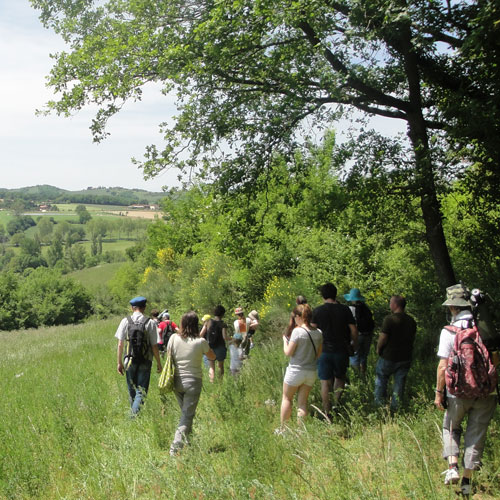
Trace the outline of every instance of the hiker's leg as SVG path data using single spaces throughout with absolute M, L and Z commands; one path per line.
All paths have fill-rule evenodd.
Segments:
M 323 411 L 326 416 L 329 416 L 331 412 L 331 408 L 330 393 L 333 387 L 333 378 L 328 380 L 320 380 L 321 392 L 322 403 Z
M 464 465 L 465 469 L 475 470 L 479 468 L 484 447 L 488 427 L 496 408 L 496 396 L 489 396 L 489 397 L 475 400 L 472 405 L 468 413 L 468 419 L 464 437 Z
M 146 361 L 138 365 L 135 375 L 135 396 L 131 408 L 132 414 L 137 414 L 140 410 L 142 404 L 143 404 L 149 388 L 150 376 L 152 361 Z
M 333 353 L 334 365 L 334 377 L 333 394 L 334 404 L 338 405 L 340 401 L 345 385 L 347 376 L 347 371 L 349 363 L 349 357 L 347 353 Z
M 373 336 L 372 334 L 366 334 L 362 333 L 358 338 L 359 345 L 358 348 L 358 359 L 359 363 L 360 371 L 362 375 L 366 374 L 367 365 L 367 361 L 372 342 Z
M 343 391 L 345 387 L 345 379 L 336 378 L 334 379 L 333 390 L 333 396 L 334 404 L 337 405 L 339 404 Z
M 181 416 L 179 424 L 175 434 L 174 441 L 171 446 L 179 449 L 183 446 L 192 429 L 192 424 L 195 414 L 197 405 L 200 397 L 202 386 L 202 379 L 186 379 L 181 382 L 184 390 L 182 399 L 181 412 Z
M 318 359 L 317 365 L 318 371 L 318 378 L 320 379 L 321 393 L 323 411 L 326 416 L 330 416 L 331 408 L 330 393 L 333 387 L 334 369 L 334 364 L 333 353 L 323 352 Z
M 460 443 L 462 431 L 462 422 L 467 410 L 467 406 L 463 405 L 468 401 L 457 398 L 447 398 L 447 408 L 443 420 L 443 432 L 442 436 L 443 442 L 443 458 L 447 459 L 449 464 L 457 463 L 460 449 Z
M 386 401 L 387 395 L 387 387 L 390 375 L 392 374 L 391 367 L 392 367 L 392 363 L 380 357 L 377 362 L 376 369 L 375 386 L 374 391 L 375 405 L 380 407 L 384 405 Z
M 408 372 L 410 368 L 411 362 L 402 362 L 400 363 L 396 363 L 394 374 L 394 378 L 393 391 L 391 403 L 391 411 L 397 411 L 402 403 L 403 400 L 405 384 Z
M 215 360 L 208 360 L 209 366 L 209 378 L 210 382 L 214 382 L 215 374 Z
M 293 402 L 293 398 L 299 387 L 291 386 L 284 382 L 283 385 L 283 391 L 281 407 L 280 413 L 281 427 L 283 427 L 286 421 L 290 419 L 292 411 Z
M 300 421 L 308 415 L 308 410 L 307 406 L 309 394 L 312 388 L 312 386 L 307 385 L 303 384 L 298 388 L 297 401 L 298 410 L 297 411 L 297 420 Z
M 222 378 L 224 374 L 224 360 L 220 361 L 217 361 L 217 362 L 219 369 L 219 374 L 220 378 Z
M 125 373 L 126 375 L 126 379 L 129 396 L 129 401 L 131 409 L 135 399 L 136 393 L 136 374 L 138 367 L 135 363 L 131 363 Z

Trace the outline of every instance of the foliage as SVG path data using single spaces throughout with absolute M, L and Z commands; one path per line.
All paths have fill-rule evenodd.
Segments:
M 88 211 L 85 205 L 77 205 L 75 211 L 79 218 L 79 222 L 80 224 L 84 224 L 88 222 L 92 217 Z
M 37 225 L 31 216 L 16 216 L 15 218 L 8 222 L 6 227 L 7 231 L 11 236 L 18 232 L 22 232 L 31 227 Z
M 475 161 L 475 187 L 481 189 L 480 179 L 487 179 L 486 190 L 498 185 L 498 119 L 500 108 L 498 85 L 498 9 L 493 2 L 392 2 L 373 0 L 332 2 L 318 1 L 158 2 L 89 2 L 74 4 L 64 1 L 31 0 L 34 7 L 40 9 L 41 21 L 71 43 L 71 50 L 58 55 L 48 83 L 60 93 L 59 98 L 48 103 L 48 110 L 65 115 L 93 103 L 99 107 L 91 128 L 96 141 L 105 138 L 107 121 L 129 99 L 140 99 L 142 88 L 150 82 L 161 82 L 165 93 L 176 90 L 179 113 L 172 123 L 162 123 L 165 147 L 148 146 L 142 168 L 151 177 L 172 166 L 216 180 L 223 192 L 243 184 L 250 190 L 277 153 L 291 154 L 298 140 L 308 136 L 309 122 L 328 126 L 349 107 L 366 114 L 406 121 L 411 163 L 411 190 L 419 200 L 426 239 L 439 283 L 443 286 L 456 282 L 442 226 L 438 188 L 448 164 L 461 173 Z
M 63 278 L 59 272 L 41 267 L 40 268 L 28 270 L 24 276 L 10 272 L 4 272 L 0 274 L 0 296 L 3 306 L 0 315 L 0 330 L 37 327 L 44 325 L 54 325 L 76 323 L 88 317 L 91 313 L 89 294 L 81 286 L 71 279 Z

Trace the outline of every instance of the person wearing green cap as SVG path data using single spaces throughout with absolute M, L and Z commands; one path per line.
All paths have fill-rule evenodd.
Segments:
M 460 491 L 463 496 L 468 497 L 471 493 L 471 480 L 473 471 L 480 468 L 488 427 L 494 414 L 497 402 L 496 391 L 492 390 L 488 396 L 471 399 L 457 397 L 445 391 L 446 372 L 450 355 L 455 349 L 455 337 L 457 333 L 446 327 L 441 330 L 438 352 L 439 361 L 436 377 L 435 399 L 434 404 L 440 410 L 445 411 L 442 429 L 443 449 L 442 456 L 448 463 L 448 469 L 443 472 L 445 485 L 456 484 L 460 481 L 459 466 L 459 455 L 463 421 L 467 416 L 467 424 L 464 437 L 463 470 Z M 472 311 L 472 305 L 469 290 L 460 283 L 447 288 L 446 300 L 442 305 L 448 308 L 451 315 L 451 326 L 463 330 L 469 328 L 475 321 Z

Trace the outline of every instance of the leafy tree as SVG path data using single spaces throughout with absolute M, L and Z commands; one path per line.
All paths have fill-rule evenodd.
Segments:
M 85 205 L 76 205 L 78 206 L 74 209 L 79 218 L 79 222 L 80 224 L 84 224 L 88 222 L 92 218 Z
M 19 321 L 21 326 L 25 328 L 43 325 L 52 325 L 65 324 L 77 322 L 85 318 L 90 314 L 91 298 L 81 285 L 70 279 L 64 278 L 52 269 L 39 268 L 33 271 L 21 282 L 18 289 L 19 311 Z
M 59 55 L 49 83 L 63 93 L 60 100 L 49 103 L 49 108 L 64 115 L 91 102 L 100 106 L 92 127 L 96 141 L 104 138 L 107 119 L 119 110 L 124 100 L 140 98 L 142 86 L 151 81 L 164 81 L 166 91 L 175 88 L 180 98 L 180 113 L 173 127 L 163 123 L 166 145 L 162 152 L 151 146 L 142 165 L 148 176 L 174 164 L 184 169 L 212 165 L 208 172 L 220 179 L 222 186 L 253 182 L 272 154 L 292 143 L 306 116 L 321 123 L 332 121 L 339 106 L 351 106 L 365 113 L 406 121 L 413 154 L 412 188 L 419 196 L 426 237 L 438 276 L 444 285 L 455 281 L 443 231 L 436 185 L 439 166 L 430 139 L 444 131 L 458 143 L 475 142 L 486 163 L 497 164 L 499 92 L 491 91 L 499 86 L 498 64 L 488 64 L 498 59 L 497 8 L 493 2 L 439 2 L 367 0 L 279 1 L 160 1 L 88 2 L 32 0 L 32 4 L 41 10 L 41 20 L 71 42 L 72 52 Z M 479 124 L 483 117 L 493 126 L 487 131 L 469 126 L 471 113 Z M 178 156 L 189 140 L 191 157 Z M 226 142 L 232 154 L 219 154 L 221 142 Z
M 5 227 L 1 222 L 0 225 L 0 243 L 3 245 L 7 240 L 6 232 Z
M 7 223 L 7 231 L 11 236 L 17 233 L 23 232 L 30 227 L 37 225 L 31 216 L 17 216 L 13 219 Z
M 59 234 L 55 234 L 52 242 L 47 252 L 47 262 L 50 267 L 54 267 L 57 263 L 63 259 L 64 253 L 62 238 Z
M 0 330 L 11 330 L 18 327 L 18 311 L 17 290 L 19 278 L 11 272 L 2 272 L 0 275 L 0 302 L 2 306 L 0 309 Z
M 44 242 L 49 240 L 51 235 L 53 231 L 54 225 L 52 221 L 46 217 L 42 216 L 39 220 L 37 224 L 38 233 L 40 238 L 40 240 Z

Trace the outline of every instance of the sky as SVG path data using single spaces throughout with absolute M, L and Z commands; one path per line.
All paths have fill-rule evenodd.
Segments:
M 53 96 L 45 84 L 53 62 L 49 55 L 64 50 L 64 44 L 58 36 L 43 27 L 38 19 L 38 14 L 27 0 L 0 0 L 0 60 L 2 65 L 0 83 L 0 188 L 15 188 L 46 184 L 69 190 L 79 190 L 97 186 L 135 188 L 157 191 L 179 185 L 177 170 L 164 171 L 152 180 L 144 181 L 141 170 L 130 161 L 132 157 L 142 160 L 146 145 L 152 144 L 163 145 L 158 126 L 176 113 L 174 98 L 162 95 L 158 86 L 145 87 L 142 102 L 128 102 L 121 111 L 108 122 L 107 130 L 111 135 L 100 143 L 94 143 L 89 129 L 94 113 L 91 109 L 85 109 L 69 118 L 55 115 L 36 116 L 35 111 L 42 108 Z M 404 130 L 404 124 L 400 121 L 376 118 L 371 123 L 382 132 L 393 133 Z M 336 125 L 339 140 L 348 125 L 342 122 Z
M 131 163 L 132 156 L 141 160 L 146 146 L 153 143 L 161 145 L 162 141 L 159 131 L 159 124 L 175 113 L 175 104 L 172 99 L 161 94 L 158 87 L 146 88 L 143 100 L 137 103 L 127 103 L 123 109 L 109 121 L 107 130 L 111 135 L 99 144 L 93 142 L 89 126 L 94 115 L 91 110 L 83 110 L 70 118 L 54 115 L 46 117 L 35 116 L 35 111 L 43 108 L 52 95 L 45 85 L 52 63 L 50 54 L 63 50 L 64 46 L 59 37 L 42 26 L 35 11 L 27 0 L 0 0 L 0 59 L 1 63 L 0 94 L 0 188 L 15 188 L 46 184 L 69 190 L 79 190 L 97 186 L 113 187 L 138 188 L 150 191 L 161 191 L 164 185 L 168 188 L 178 184 L 176 171 L 164 172 L 152 180 L 144 181 L 141 169 Z

